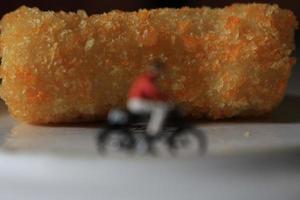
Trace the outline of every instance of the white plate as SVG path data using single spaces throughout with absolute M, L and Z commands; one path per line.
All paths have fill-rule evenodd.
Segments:
M 140 200 L 193 199 L 252 200 L 257 199 L 284 200 L 300 200 L 300 194 L 300 93 L 297 78 L 294 74 L 286 99 L 271 119 L 252 121 L 206 122 L 199 123 L 198 128 L 208 137 L 208 151 L 204 157 L 182 157 L 178 158 L 159 156 L 155 157 L 149 156 L 106 157 L 100 156 L 97 150 L 95 139 L 101 125 L 93 124 L 53 127 L 35 126 L 17 122 L 10 117 L 4 104 L 0 103 L 0 199 L 6 200 L 25 199 L 53 199 L 58 200 L 73 199 L 106 199 Z

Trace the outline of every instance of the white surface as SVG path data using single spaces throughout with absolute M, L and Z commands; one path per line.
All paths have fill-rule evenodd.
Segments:
M 299 170 L 299 161 L 295 161 L 296 156 L 287 158 L 280 156 L 244 157 L 204 158 L 200 160 L 165 160 L 141 158 L 137 159 L 118 159 L 74 158 L 46 156 L 14 155 L 0 155 L 2 161 L 0 165 L 2 171 L 0 186 L 1 199 L 70 199 L 74 200 L 85 199 L 179 199 L 241 199 L 245 200 L 262 199 L 283 200 L 281 199 L 299 200 L 299 183 L 300 179 Z
M 81 199 L 164 199 L 215 199 L 246 200 L 261 199 L 280 200 L 284 199 L 293 200 L 300 200 L 300 138 L 299 131 L 300 125 L 295 116 L 288 120 L 280 120 L 280 116 L 276 118 L 255 122 L 236 121 L 228 122 L 202 123 L 198 126 L 208 136 L 209 146 L 207 154 L 201 158 L 172 158 L 144 156 L 134 156 L 122 158 L 100 156 L 96 149 L 95 137 L 100 128 L 100 125 L 80 125 L 60 127 L 50 127 L 34 126 L 16 122 L 8 114 L 3 104 L 0 119 L 0 199 L 6 200 L 25 199 L 50 199 L 61 200 L 70 199 L 74 200 Z M 283 112 L 285 104 L 278 111 Z
M 198 126 L 208 138 L 208 152 L 204 157 L 174 158 L 165 157 L 135 156 L 121 158 L 100 156 L 97 151 L 95 137 L 101 126 L 90 124 L 54 127 L 34 126 L 17 122 L 8 115 L 6 107 L 1 102 L 0 107 L 0 200 L 45 200 L 49 199 L 62 200 L 92 199 L 155 200 L 177 199 L 192 200 L 219 200 L 300 200 L 300 94 L 297 77 L 293 75 L 291 82 L 288 96 L 272 118 L 253 121 L 201 122 Z

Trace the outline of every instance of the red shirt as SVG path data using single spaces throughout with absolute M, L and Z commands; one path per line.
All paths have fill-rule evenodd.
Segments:
M 165 99 L 157 87 L 154 82 L 154 77 L 149 73 L 145 73 L 138 77 L 133 83 L 129 91 L 128 97 L 129 99 L 134 98 L 144 99 L 151 100 L 163 100 Z

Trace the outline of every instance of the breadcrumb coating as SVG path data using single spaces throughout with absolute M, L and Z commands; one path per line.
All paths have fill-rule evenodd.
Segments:
M 288 10 L 280 9 L 277 5 L 259 4 L 235 4 L 221 9 L 195 8 L 140 10 L 136 12 L 113 11 L 99 15 L 88 16 L 83 10 L 76 13 L 41 11 L 37 8 L 22 7 L 4 16 L 1 22 L 1 34 L 0 38 L 2 62 L 0 72 L 2 78 L 1 95 L 13 116 L 22 121 L 40 124 L 70 122 L 103 119 L 111 107 L 125 106 L 128 89 L 133 80 L 141 73 L 152 60 L 159 58 L 166 63 L 167 69 L 160 82 L 162 89 L 168 96 L 185 109 L 190 116 L 217 119 L 227 118 L 235 116 L 257 116 L 271 112 L 283 99 L 291 69 L 295 62 L 291 55 L 294 48 L 294 32 L 298 25 L 294 14 Z

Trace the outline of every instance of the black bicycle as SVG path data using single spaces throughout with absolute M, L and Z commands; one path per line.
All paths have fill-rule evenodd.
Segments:
M 100 153 L 125 152 L 131 152 L 159 154 L 164 153 L 174 155 L 196 154 L 201 155 L 205 153 L 207 148 L 207 141 L 205 135 L 199 130 L 185 120 L 182 113 L 178 108 L 174 108 L 169 112 L 163 127 L 159 134 L 152 136 L 146 133 L 146 127 L 150 117 L 149 115 L 136 115 L 124 109 L 114 109 L 109 112 L 107 119 L 107 126 L 103 130 L 99 132 L 97 141 Z

